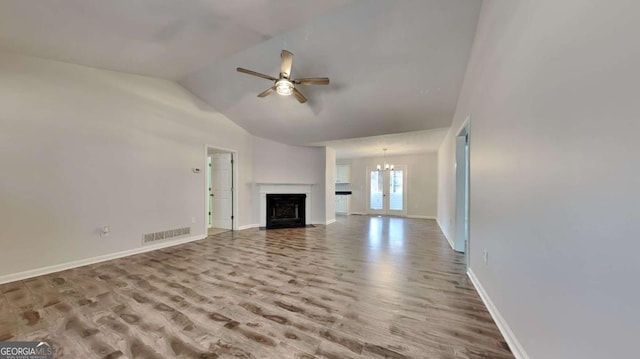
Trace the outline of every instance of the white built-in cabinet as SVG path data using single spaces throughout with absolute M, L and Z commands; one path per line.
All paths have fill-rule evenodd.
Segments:
M 335 212 L 337 213 L 344 214 L 348 214 L 349 212 L 349 202 L 350 196 L 348 195 L 336 195 L 335 198 Z
M 350 179 L 351 169 L 350 165 L 336 165 L 336 183 L 350 183 Z

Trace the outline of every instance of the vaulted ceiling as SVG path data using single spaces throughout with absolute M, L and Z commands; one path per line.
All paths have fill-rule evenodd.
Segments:
M 324 14 L 349 4 L 352 0 L 184 0 L 50 0 L 42 1 L 2 0 L 0 4 L 0 50 L 15 52 L 100 68 L 177 80 L 220 59 L 251 47 Z
M 481 0 L 240 0 L 228 1 L 206 0 L 52 0 L 42 1 L 2 0 L 0 4 L 0 51 L 20 53 L 100 68 L 170 79 L 178 82 L 254 135 L 292 144 L 302 144 L 441 128 L 450 126 L 470 53 L 481 4 Z M 243 67 L 278 77 L 281 49 L 294 52 L 293 77 L 330 77 L 330 86 L 298 86 L 310 101 L 300 105 L 294 98 L 275 95 L 257 99 L 257 94 L 274 84 L 270 81 L 236 72 L 236 67 Z

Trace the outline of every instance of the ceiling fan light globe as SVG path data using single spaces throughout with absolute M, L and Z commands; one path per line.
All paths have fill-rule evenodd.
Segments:
M 293 83 L 285 79 L 281 79 L 276 82 L 276 92 L 280 95 L 284 96 L 288 96 L 292 94 L 294 88 Z

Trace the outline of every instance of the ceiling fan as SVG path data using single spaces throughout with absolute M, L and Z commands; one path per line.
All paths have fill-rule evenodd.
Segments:
M 301 104 L 307 102 L 307 98 L 299 91 L 295 87 L 295 85 L 329 85 L 329 78 L 324 77 L 320 78 L 311 78 L 291 79 L 291 72 L 293 57 L 293 53 L 282 49 L 281 56 L 281 70 L 278 78 L 242 68 L 238 67 L 236 71 L 274 81 L 274 85 L 268 89 L 259 94 L 258 97 L 265 97 L 275 92 L 280 95 L 285 96 L 293 95 Z

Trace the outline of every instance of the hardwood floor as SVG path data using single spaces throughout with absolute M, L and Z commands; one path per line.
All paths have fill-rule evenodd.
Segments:
M 208 228 L 207 233 L 209 236 L 218 234 L 229 231 L 229 229 L 219 228 L 211 227 L 213 228 Z
M 464 256 L 451 250 L 435 222 L 430 220 L 357 216 L 339 217 L 336 224 L 312 228 L 224 232 L 200 241 L 75 269 L 0 286 L 0 341 L 52 340 L 56 351 L 55 358 L 331 358 L 490 358 L 494 359 L 513 358 L 484 305 L 465 274 Z

